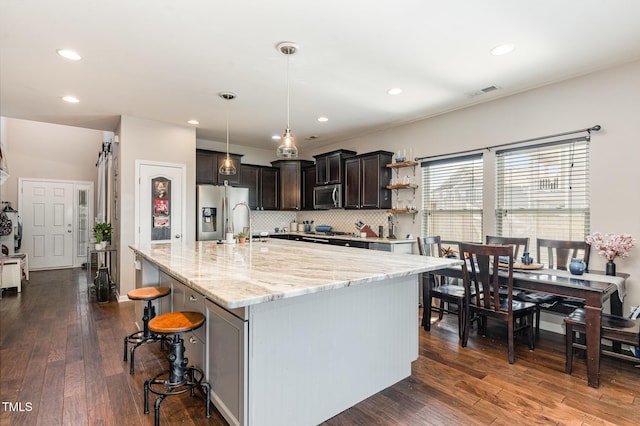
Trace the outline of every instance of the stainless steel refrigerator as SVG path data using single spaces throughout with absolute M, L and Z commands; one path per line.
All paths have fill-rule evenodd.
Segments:
M 235 206 L 242 202 L 248 203 L 248 188 L 243 188 L 227 186 L 203 185 L 197 185 L 197 240 L 225 240 L 227 231 L 236 234 L 248 230 L 249 224 L 248 209 L 243 206 L 234 210 Z

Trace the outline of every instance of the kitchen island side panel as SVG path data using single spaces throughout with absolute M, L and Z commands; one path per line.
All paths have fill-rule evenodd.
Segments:
M 253 426 L 270 425 L 311 425 L 320 423 L 410 375 L 411 363 L 418 358 L 418 282 L 417 274 L 371 283 L 365 286 L 354 286 L 251 306 L 249 316 L 249 397 L 248 424 Z

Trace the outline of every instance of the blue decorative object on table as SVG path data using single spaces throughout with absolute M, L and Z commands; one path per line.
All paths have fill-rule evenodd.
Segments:
M 524 252 L 523 257 L 522 255 L 521 262 L 525 265 L 529 265 L 533 263 L 533 259 L 530 255 L 529 252 Z
M 570 263 L 569 265 L 569 269 L 572 275 L 582 275 L 584 272 L 586 268 L 586 264 L 583 260 L 575 258 L 573 258 Z

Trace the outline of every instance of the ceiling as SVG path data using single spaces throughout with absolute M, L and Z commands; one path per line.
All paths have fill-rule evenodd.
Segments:
M 291 129 L 301 149 L 317 147 L 548 84 L 640 58 L 640 0 L 550 0 L 524 1 L 502 0 L 347 0 L 186 0 L 1 0 L 0 5 L 0 110 L 2 116 L 114 131 L 121 114 L 186 126 L 189 119 L 198 119 L 197 138 L 224 141 L 228 114 L 232 144 L 274 149 L 279 145 L 270 136 L 283 133 L 286 126 L 287 88 L 287 57 L 275 48 L 281 40 L 298 43 L 299 51 L 289 58 Z M 514 43 L 514 52 L 503 56 L 491 56 L 490 49 L 503 43 Z M 55 54 L 60 48 L 75 49 L 84 59 L 72 62 Z M 225 102 L 217 94 L 232 90 L 238 98 Z M 75 95 L 81 102 L 71 105 L 60 100 L 63 95 Z M 398 86 L 404 91 L 392 97 L 386 90 Z M 327 116 L 328 122 L 317 122 L 319 116 Z M 499 89 L 484 93 L 492 85 Z

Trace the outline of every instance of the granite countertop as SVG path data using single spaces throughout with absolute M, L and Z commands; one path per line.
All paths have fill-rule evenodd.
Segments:
M 307 294 L 420 273 L 460 264 L 461 260 L 436 258 L 416 255 L 393 253 L 347 247 L 322 245 L 288 240 L 268 239 L 264 242 L 254 242 L 250 244 L 217 244 L 211 241 L 151 244 L 143 247 L 129 246 L 136 253 L 203 294 L 208 298 L 227 308 L 238 308 L 285 298 L 295 297 Z
M 275 235 L 289 235 L 304 236 L 313 238 L 334 239 L 368 242 L 371 243 L 394 244 L 408 244 L 417 243 L 415 238 L 408 239 L 402 238 L 393 239 L 373 237 L 362 238 L 362 237 L 350 235 L 326 235 L 322 233 L 293 232 L 292 232 L 287 232 L 283 233 L 273 234 L 268 235 L 272 237 Z

